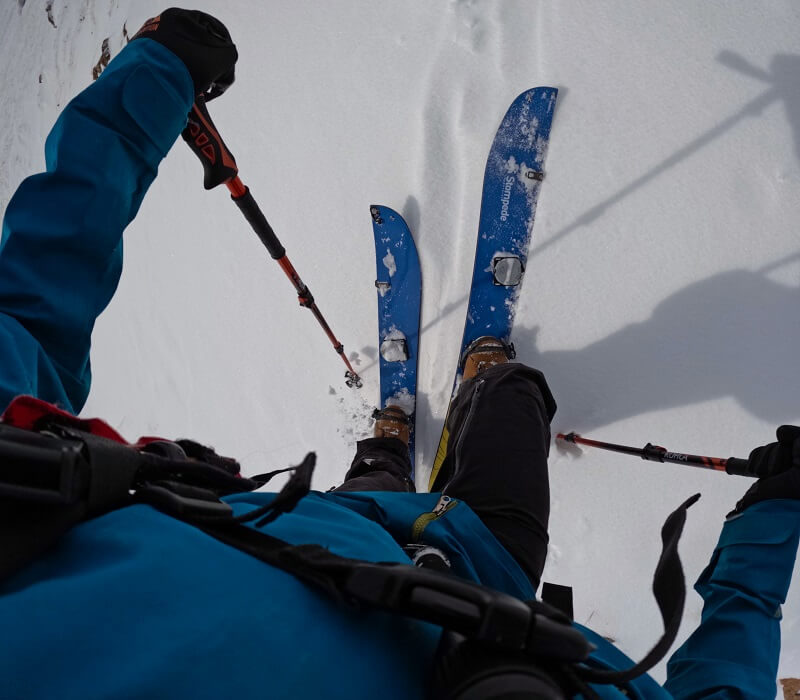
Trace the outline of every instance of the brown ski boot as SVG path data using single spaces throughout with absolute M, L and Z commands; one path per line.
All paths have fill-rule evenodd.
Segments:
M 401 440 L 404 444 L 408 445 L 410 432 L 408 415 L 398 406 L 388 406 L 382 410 L 376 409 L 372 416 L 375 420 L 373 436 L 377 438 L 384 437 L 393 437 Z
M 462 360 L 464 381 L 468 380 L 492 366 L 506 363 L 515 357 L 513 345 L 508 344 L 497 338 L 490 336 L 482 336 L 471 343 L 465 351 Z

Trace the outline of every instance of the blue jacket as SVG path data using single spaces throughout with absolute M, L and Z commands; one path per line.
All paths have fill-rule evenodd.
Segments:
M 383 613 L 355 613 L 343 610 L 297 580 L 142 504 L 107 514 L 74 528 L 56 548 L 0 586 L 0 625 L 6 647 L 0 657 L 0 696 L 17 698 L 252 697 L 291 698 L 423 698 L 440 629 Z M 183 128 L 193 99 L 191 79 L 182 63 L 168 50 L 151 40 L 137 40 L 124 49 L 98 80 L 65 108 L 46 142 L 47 172 L 25 179 L 6 209 L 0 246 L 0 408 L 18 394 L 32 394 L 75 412 L 82 408 L 90 385 L 89 347 L 93 323 L 114 294 L 121 268 L 123 230 L 136 213 L 161 161 Z M 759 504 L 725 525 L 711 561 L 696 586 L 706 602 L 701 626 L 672 657 L 666 691 L 647 676 L 634 681 L 634 696 L 646 698 L 773 698 L 779 647 L 779 610 L 787 592 L 800 532 L 800 502 L 783 500 Z M 402 550 L 418 517 L 433 510 L 439 494 L 354 493 L 311 493 L 292 511 L 267 526 L 269 532 L 292 543 L 319 543 L 337 554 L 372 561 L 409 562 Z M 457 574 L 525 599 L 535 595 L 521 569 L 465 503 L 459 503 L 425 528 L 421 539 L 448 551 Z M 584 629 L 598 647 L 592 659 L 609 668 L 627 668 L 633 661 L 600 637 Z M 239 515 L 270 501 L 273 494 L 254 493 L 227 498 Z M 616 688 L 596 687 L 603 698 L 623 698 Z

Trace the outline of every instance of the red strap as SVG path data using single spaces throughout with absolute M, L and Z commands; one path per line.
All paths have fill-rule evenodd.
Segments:
M 0 417 L 0 422 L 25 430 L 35 430 L 47 420 L 91 434 L 109 439 L 125 445 L 131 445 L 123 437 L 106 422 L 98 418 L 82 419 L 60 409 L 56 406 L 31 396 L 23 395 L 15 398 Z M 141 437 L 134 446 L 141 447 L 150 442 L 164 439 L 155 437 Z

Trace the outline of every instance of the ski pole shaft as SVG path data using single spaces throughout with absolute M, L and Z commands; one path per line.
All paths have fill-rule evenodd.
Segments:
M 232 198 L 239 208 L 271 255 L 277 262 L 292 283 L 297 293 L 300 304 L 310 310 L 326 334 L 348 369 L 347 377 L 348 385 L 361 386 L 361 380 L 344 353 L 344 346 L 336 337 L 319 309 L 309 288 L 302 280 L 287 256 L 284 248 L 252 196 L 248 187 L 241 182 L 240 177 L 236 176 L 225 183 L 231 193 Z
M 183 138 L 200 160 L 204 169 L 204 187 L 209 190 L 223 183 L 228 187 L 233 200 L 262 242 L 292 283 L 297 293 L 300 305 L 309 308 L 347 367 L 346 382 L 348 386 L 362 387 L 362 381 L 345 355 L 343 344 L 339 342 L 317 306 L 309 288 L 302 280 L 287 256 L 283 246 L 247 187 L 238 176 L 238 167 L 233 157 L 215 127 L 202 97 L 198 97 L 189 115 L 188 124 L 183 133 Z
M 720 458 L 673 452 L 669 451 L 665 448 L 648 443 L 643 448 L 639 448 L 611 443 L 602 442 L 582 437 L 576 433 L 572 432 L 567 434 L 558 433 L 555 439 L 577 444 L 584 445 L 631 455 L 638 456 L 647 461 L 674 463 L 725 472 L 729 474 L 758 477 L 750 468 L 749 460 L 737 458 Z

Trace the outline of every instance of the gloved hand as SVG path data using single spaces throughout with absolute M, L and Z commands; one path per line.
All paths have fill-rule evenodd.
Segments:
M 728 517 L 739 514 L 752 504 L 766 500 L 786 498 L 791 499 L 800 499 L 800 427 L 785 425 L 777 429 L 777 441 L 754 449 L 749 456 L 750 468 L 752 472 L 761 476 L 745 494 Z
M 234 66 L 238 58 L 238 53 L 227 29 L 219 20 L 201 11 L 170 8 L 153 18 L 147 20 L 133 39 L 147 38 L 159 42 L 181 59 L 186 66 L 194 82 L 195 96 L 204 94 L 207 101 L 221 95 L 235 80 Z
M 800 467 L 800 427 L 788 425 L 782 425 L 776 431 L 777 441 L 754 449 L 749 456 L 750 472 L 760 477 L 770 477 L 786 471 L 793 467 Z

